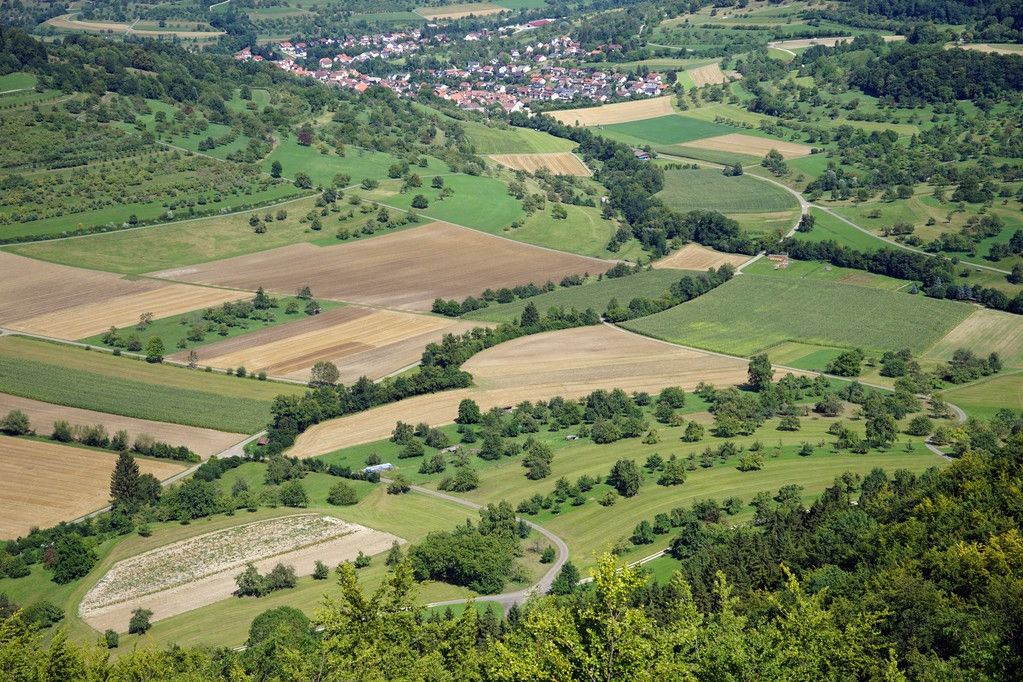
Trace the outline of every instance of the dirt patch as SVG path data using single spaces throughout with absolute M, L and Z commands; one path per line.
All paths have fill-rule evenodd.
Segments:
M 453 421 L 460 401 L 467 397 L 475 399 L 483 410 L 496 406 L 513 405 L 524 400 L 546 399 L 555 396 L 580 397 L 598 388 L 656 392 L 665 386 L 678 385 L 690 390 L 703 380 L 721 387 L 745 381 L 748 364 L 745 360 L 686 349 L 605 326 L 596 326 L 547 333 L 525 337 L 501 344 L 478 354 L 462 366 L 473 375 L 476 387 L 412 398 L 314 426 L 301 435 L 288 455 L 309 457 L 389 436 L 397 420 L 445 424 Z
M 970 50 L 1003 55 L 1023 55 L 1023 46 L 1011 44 L 1003 45 L 992 45 L 984 43 L 971 43 L 962 45 L 950 44 L 945 47 L 949 49 L 956 47 L 966 50 Z
M 544 169 L 559 175 L 582 176 L 590 176 L 591 172 L 581 160 L 570 152 L 561 152 L 557 153 L 511 154 L 494 154 L 489 157 L 499 163 L 515 170 L 520 170 L 533 173 L 540 169 Z
M 692 141 L 685 143 L 690 147 L 745 154 L 753 156 L 764 156 L 772 149 L 776 149 L 787 159 L 810 155 L 811 147 L 800 144 L 736 133 Z
M 116 454 L 52 443 L 0 436 L 0 480 L 4 482 L 0 489 L 0 538 L 11 538 L 27 534 L 32 527 L 49 527 L 65 520 L 71 520 L 105 506 L 109 500 L 110 476 L 117 459 Z M 152 474 L 162 480 L 184 470 L 186 466 L 174 462 L 137 459 L 140 472 Z
M 120 296 L 97 302 L 85 304 L 17 321 L 7 326 L 16 330 L 70 340 L 80 339 L 104 332 L 112 326 L 125 327 L 136 324 L 141 314 L 151 312 L 156 320 L 249 297 L 243 293 L 216 288 L 171 284 L 143 292 Z
M 710 268 L 717 268 L 726 263 L 737 266 L 747 261 L 750 257 L 746 255 L 722 253 L 696 243 L 689 243 L 679 250 L 653 263 L 654 268 L 669 268 L 704 271 Z
M 473 327 L 469 323 L 444 318 L 393 311 L 375 310 L 347 305 L 313 317 L 224 341 L 199 349 L 201 364 L 224 368 L 242 366 L 255 371 L 264 370 L 273 375 L 308 380 L 311 366 L 320 360 L 334 362 L 341 372 L 341 383 L 349 383 L 364 375 L 375 378 L 418 361 L 426 344 L 432 341 L 439 341 L 444 333 L 459 333 Z M 403 342 L 414 338 L 417 344 L 411 347 Z
M 701 87 L 707 85 L 722 84 L 741 78 L 741 75 L 733 71 L 727 74 L 721 70 L 717 63 L 695 68 L 687 71 L 693 81 L 695 87 Z
M 567 125 L 572 125 L 577 123 L 582 126 L 607 125 L 661 117 L 675 113 L 671 105 L 671 97 L 659 97 L 647 99 L 579 109 L 549 112 L 552 117 Z
M 471 15 L 484 16 L 499 13 L 508 9 L 486 2 L 436 7 L 431 8 L 427 7 L 417 8 L 415 12 L 426 19 L 430 20 L 443 19 L 460 19 Z
M 355 558 L 360 550 L 371 555 L 385 551 L 398 537 L 331 517 L 305 514 L 260 521 L 206 534 L 171 544 L 119 562 L 90 590 L 79 607 L 79 614 L 96 630 L 113 629 L 124 632 L 134 609 L 145 608 L 153 611 L 152 621 L 159 620 L 229 598 L 237 587 L 234 578 L 250 560 L 263 573 L 278 563 L 293 566 L 299 576 L 312 574 L 317 559 L 333 566 L 344 560 Z
M 48 263 L 6 252 L 0 251 L 0 324 L 6 326 L 16 321 L 130 294 L 136 294 L 159 288 L 164 284 L 150 280 L 129 281 L 118 275 Z
M 477 296 L 487 287 L 496 288 L 550 280 L 558 281 L 566 275 L 606 269 L 606 261 L 567 254 L 522 244 L 465 228 L 438 222 L 356 243 L 321 248 L 305 243 L 195 266 L 173 277 L 184 281 L 253 290 L 262 285 L 269 291 L 288 295 L 303 285 L 309 285 L 318 297 L 427 312 L 437 297 L 460 300 L 470 295 Z
M 0 414 L 5 414 L 13 409 L 18 409 L 28 415 L 33 428 L 41 435 L 48 435 L 52 430 L 53 422 L 63 419 L 73 425 L 92 426 L 98 424 L 104 425 L 110 434 L 122 429 L 126 431 L 131 442 L 140 434 L 147 434 L 160 441 L 175 445 L 184 445 L 203 458 L 216 454 L 245 439 L 246 435 L 121 416 L 95 411 L 68 407 L 0 393 Z

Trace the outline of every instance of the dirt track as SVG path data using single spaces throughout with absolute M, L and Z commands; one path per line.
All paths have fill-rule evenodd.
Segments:
M 154 275 L 175 280 L 253 290 L 262 285 L 269 291 L 289 294 L 304 285 L 310 285 L 317 297 L 428 312 L 437 297 L 460 300 L 468 296 L 478 296 L 484 289 L 559 280 L 566 275 L 606 269 L 607 262 L 530 246 L 445 223 L 438 222 L 356 243 L 325 247 L 304 243 L 162 273 Z
M 412 398 L 318 425 L 303 433 L 288 454 L 295 456 L 310 457 L 353 445 L 388 437 L 398 420 L 428 423 L 434 425 L 450 423 L 455 417 L 459 401 L 470 396 L 485 410 L 491 407 L 513 405 L 524 400 L 546 399 L 554 396 L 579 397 L 599 388 L 621 388 L 627 391 L 657 391 L 665 386 L 678 385 L 690 390 L 702 380 L 720 386 L 738 383 L 746 378 L 747 363 L 741 359 L 688 350 L 603 326 L 597 326 L 546 333 L 522 338 L 493 347 L 471 358 L 462 368 L 474 375 L 476 385 L 471 388 Z
M 152 421 L 57 405 L 12 395 L 0 393 L 0 414 L 5 414 L 13 409 L 21 409 L 29 418 L 32 426 L 40 435 L 47 435 L 52 432 L 53 422 L 64 419 L 72 425 L 92 426 L 98 424 L 103 424 L 111 435 L 121 429 L 127 431 L 131 443 L 139 433 L 145 433 L 160 441 L 175 445 L 185 445 L 194 452 L 204 458 L 222 451 L 244 439 L 246 435 L 195 427 Z

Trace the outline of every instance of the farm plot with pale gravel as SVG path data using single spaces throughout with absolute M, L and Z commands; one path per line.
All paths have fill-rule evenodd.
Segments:
M 138 294 L 160 288 L 165 285 L 151 280 L 129 281 L 118 275 L 49 263 L 6 252 L 0 251 L 0 325 L 6 326 L 16 321 L 131 294 Z
M 245 439 L 247 435 L 122 416 L 97 411 L 64 406 L 12 395 L 0 392 L 0 414 L 7 414 L 10 410 L 19 409 L 27 415 L 33 428 L 41 435 L 49 434 L 55 421 L 64 420 L 73 425 L 92 426 L 102 423 L 110 434 L 122 429 L 127 431 L 130 443 L 140 434 L 147 434 L 158 440 L 175 446 L 184 445 L 203 458 L 216 454 Z
M 489 157 L 498 163 L 514 170 L 520 170 L 530 173 L 534 173 L 541 168 L 559 175 L 582 176 L 590 176 L 591 172 L 581 160 L 570 152 L 559 152 L 557 153 L 510 154 L 493 154 Z
M 687 244 L 680 249 L 657 261 L 651 265 L 655 268 L 666 268 L 704 271 L 710 268 L 717 268 L 726 263 L 737 266 L 750 259 L 749 255 L 722 253 L 694 242 Z
M 745 380 L 748 363 L 744 360 L 686 349 L 606 326 L 592 326 L 528 336 L 497 345 L 478 354 L 462 366 L 473 375 L 476 387 L 415 397 L 316 425 L 300 435 L 295 445 L 287 454 L 305 458 L 327 453 L 345 447 L 389 437 L 397 420 L 421 422 L 437 425 L 452 423 L 462 398 L 472 398 L 484 409 L 513 405 L 524 400 L 546 399 L 554 396 L 579 397 L 597 389 L 656 392 L 666 386 L 679 385 L 689 391 L 702 381 L 721 387 L 740 383 Z
M 0 518 L 0 538 L 9 539 L 26 534 L 34 525 L 43 528 L 74 519 L 103 507 L 108 503 L 110 478 L 118 456 L 112 453 L 63 445 L 55 443 L 0 436 Z M 187 467 L 179 462 L 140 459 L 136 460 L 142 474 L 149 473 L 162 480 L 182 471 Z
M 566 275 L 605 271 L 610 265 L 605 261 L 535 247 L 445 223 L 437 222 L 355 243 L 326 247 L 304 243 L 157 274 L 170 279 L 252 290 L 261 285 L 271 292 L 290 294 L 306 284 L 321 298 L 422 311 L 429 311 L 436 297 L 461 300 L 470 295 L 477 296 L 486 288 L 509 287 L 534 282 L 558 281 Z
M 262 573 L 279 563 L 294 566 L 298 575 L 311 575 L 317 559 L 333 565 L 355 557 L 360 550 L 369 555 L 386 551 L 398 537 L 332 517 L 313 514 L 299 514 L 245 524 L 183 540 L 118 562 L 84 597 L 79 607 L 79 615 L 96 630 L 112 629 L 125 631 L 133 609 L 144 608 L 153 611 L 153 622 L 229 598 L 237 587 L 233 577 L 252 561 Z
M 659 97 L 586 108 L 549 112 L 549 115 L 567 125 L 573 125 L 577 123 L 581 126 L 607 125 L 661 117 L 675 113 L 672 107 L 670 97 Z
M 104 332 L 112 326 L 125 327 L 137 324 L 141 315 L 148 312 L 156 319 L 172 316 L 249 297 L 243 293 L 217 288 L 171 284 L 141 292 L 89 303 L 16 321 L 8 325 L 12 329 L 51 337 L 71 340 L 80 339 Z
M 427 343 L 440 340 L 444 333 L 462 333 L 476 325 L 452 319 L 394 311 L 369 309 L 356 306 L 345 306 L 303 320 L 216 343 L 200 350 L 200 363 L 220 368 L 243 366 L 250 370 L 264 370 L 272 375 L 304 380 L 309 380 L 311 366 L 320 361 L 332 361 L 339 367 L 341 383 L 351 383 L 363 375 L 377 378 L 418 361 Z M 175 357 L 187 355 L 179 352 Z
M 737 133 L 715 137 L 707 138 L 688 142 L 687 146 L 703 149 L 736 153 L 754 156 L 764 156 L 772 149 L 778 150 L 786 160 L 809 155 L 813 151 L 811 147 L 801 144 Z

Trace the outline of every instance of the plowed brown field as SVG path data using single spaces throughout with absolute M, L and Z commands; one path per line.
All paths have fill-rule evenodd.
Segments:
M 110 476 L 117 459 L 115 454 L 45 442 L 0 436 L 0 512 L 0 538 L 12 538 L 25 534 L 34 526 L 45 528 L 64 520 L 71 520 L 105 506 L 109 499 Z M 150 473 L 162 480 L 184 470 L 185 466 L 178 462 L 137 459 L 141 473 Z
M 63 419 L 72 425 L 92 426 L 98 424 L 104 425 L 110 434 L 122 429 L 126 431 L 131 442 L 141 433 L 147 434 L 160 441 L 175 445 L 184 445 L 203 458 L 216 454 L 245 439 L 247 435 L 121 416 L 95 411 L 62 406 L 7 394 L 0 393 L 0 414 L 6 414 L 13 409 L 19 409 L 29 417 L 32 427 L 41 435 L 48 435 L 52 430 L 53 422 Z
M 726 263 L 737 266 L 748 260 L 749 256 L 737 254 L 722 253 L 696 243 L 689 243 L 679 250 L 653 263 L 653 268 L 669 268 L 704 271 L 710 268 L 717 268 Z
M 588 176 L 592 173 L 575 155 L 569 152 L 558 152 L 556 153 L 509 154 L 492 154 L 490 158 L 507 167 L 517 170 L 533 173 L 540 169 L 545 169 L 554 174 L 576 176 Z
M 687 146 L 703 149 L 732 152 L 757 156 L 764 156 L 772 149 L 776 149 L 787 159 L 809 155 L 812 151 L 811 147 L 797 143 L 787 142 L 737 133 L 687 142 Z
M 594 107 L 550 112 L 550 115 L 566 125 L 572 125 L 577 122 L 581 126 L 607 125 L 656 118 L 674 113 L 670 97 L 653 98 L 612 104 Z
M 80 339 L 104 332 L 112 326 L 125 327 L 137 323 L 141 314 L 151 312 L 158 319 L 249 297 L 240 292 L 208 287 L 172 284 L 145 291 L 85 304 L 16 321 L 6 326 L 21 331 L 70 340 Z
M 685 349 L 605 326 L 558 331 L 525 337 L 501 344 L 478 354 L 462 366 L 473 375 L 476 387 L 412 398 L 314 426 L 300 436 L 288 455 L 310 457 L 353 445 L 386 438 L 398 420 L 420 422 L 438 425 L 452 422 L 462 399 L 470 396 L 485 410 L 491 407 L 513 405 L 524 400 L 546 399 L 554 396 L 579 397 L 599 388 L 656 392 L 665 386 L 678 385 L 690 390 L 703 380 L 721 387 L 745 381 L 748 364 L 745 360 Z
M 305 243 L 156 274 L 170 279 L 252 290 L 262 285 L 268 291 L 289 294 L 306 284 L 321 298 L 424 311 L 429 310 L 437 297 L 460 300 L 470 295 L 477 296 L 483 289 L 559 280 L 566 275 L 606 269 L 605 261 L 538 248 L 448 224 L 438 222 L 360 242 L 323 248 Z
M 352 306 L 346 306 L 295 322 L 216 343 L 199 349 L 201 364 L 224 368 L 242 366 L 255 371 L 264 370 L 273 375 L 308 381 L 311 366 L 320 360 L 334 362 L 341 371 L 341 383 L 350 383 L 364 375 L 374 379 L 418 361 L 425 346 L 432 341 L 439 341 L 443 333 L 462 333 L 475 325 L 451 319 L 393 311 L 384 311 Z M 183 359 L 188 353 L 178 353 L 172 358 Z
M 16 321 L 129 294 L 137 294 L 166 286 L 160 283 L 149 280 L 128 281 L 117 275 L 54 264 L 0 251 L 0 324 L 5 326 Z

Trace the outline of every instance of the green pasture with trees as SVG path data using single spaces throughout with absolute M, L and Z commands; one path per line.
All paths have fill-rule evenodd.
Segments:
M 744 213 L 764 213 L 798 209 L 798 202 L 790 192 L 764 181 L 747 176 L 726 177 L 719 170 L 707 169 L 679 169 L 665 171 L 664 188 L 656 195 L 670 207 L 680 211 L 699 210 L 716 210 L 725 214 Z

